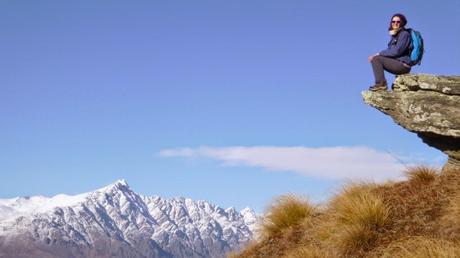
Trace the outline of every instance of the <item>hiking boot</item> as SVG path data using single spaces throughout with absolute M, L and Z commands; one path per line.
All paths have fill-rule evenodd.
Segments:
M 369 90 L 374 91 L 387 90 L 387 86 L 386 82 L 384 83 L 379 83 L 374 85 L 369 88 Z

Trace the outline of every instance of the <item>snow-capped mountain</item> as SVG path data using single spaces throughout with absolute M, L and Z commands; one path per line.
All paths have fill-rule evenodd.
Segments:
M 0 257 L 160 257 L 224 257 L 227 252 L 236 250 L 252 239 L 256 216 L 252 210 L 247 208 L 239 212 L 233 208 L 223 209 L 204 201 L 195 201 L 184 198 L 165 199 L 157 196 L 149 197 L 139 195 L 132 191 L 124 180 L 119 180 L 113 184 L 95 191 L 74 196 L 60 195 L 49 198 L 40 196 L 9 199 L 0 199 Z

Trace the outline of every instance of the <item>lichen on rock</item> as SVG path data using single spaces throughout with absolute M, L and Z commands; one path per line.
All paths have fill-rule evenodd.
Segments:
M 393 118 L 396 123 L 406 129 L 417 134 L 423 141 L 430 146 L 438 149 L 448 155 L 448 162 L 445 167 L 455 167 L 460 168 L 460 76 L 439 76 L 424 74 L 405 74 L 397 77 L 393 85 L 393 91 L 363 91 L 362 94 L 365 102 Z

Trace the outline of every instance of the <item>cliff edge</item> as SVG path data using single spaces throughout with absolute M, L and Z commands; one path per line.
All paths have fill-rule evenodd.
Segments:
M 452 168 L 456 169 L 460 168 L 460 76 L 439 76 L 424 74 L 405 74 L 397 77 L 393 85 L 393 91 L 363 91 L 362 94 L 365 102 L 393 118 L 396 123 L 409 131 L 417 134 L 424 142 L 430 146 L 438 149 L 448 155 L 448 160 L 444 168 Z
M 441 174 L 437 169 L 422 166 L 408 167 L 404 172 L 407 180 L 389 181 L 381 184 L 369 183 L 348 183 L 326 203 L 316 206 L 306 199 L 283 195 L 270 206 L 259 223 L 259 237 L 240 252 L 230 255 L 233 258 L 303 258 L 307 257 L 328 258 L 365 258 L 450 257 L 460 257 L 460 76 L 439 76 L 420 74 L 409 74 L 397 77 L 392 91 L 366 91 L 362 93 L 365 102 L 392 117 L 395 122 L 408 130 L 417 134 L 425 143 L 446 153 L 449 159 Z

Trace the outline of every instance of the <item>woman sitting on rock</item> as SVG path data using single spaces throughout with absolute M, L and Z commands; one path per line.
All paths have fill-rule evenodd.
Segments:
M 369 89 L 374 91 L 379 90 L 387 90 L 387 82 L 384 75 L 384 70 L 397 75 L 409 73 L 411 69 L 410 63 L 411 63 L 410 55 L 411 35 L 405 28 L 407 21 L 404 15 L 398 13 L 392 16 L 389 28 L 389 32 L 391 36 L 391 40 L 388 44 L 388 48 L 368 58 L 369 62 L 371 62 L 376 84 L 372 86 Z

